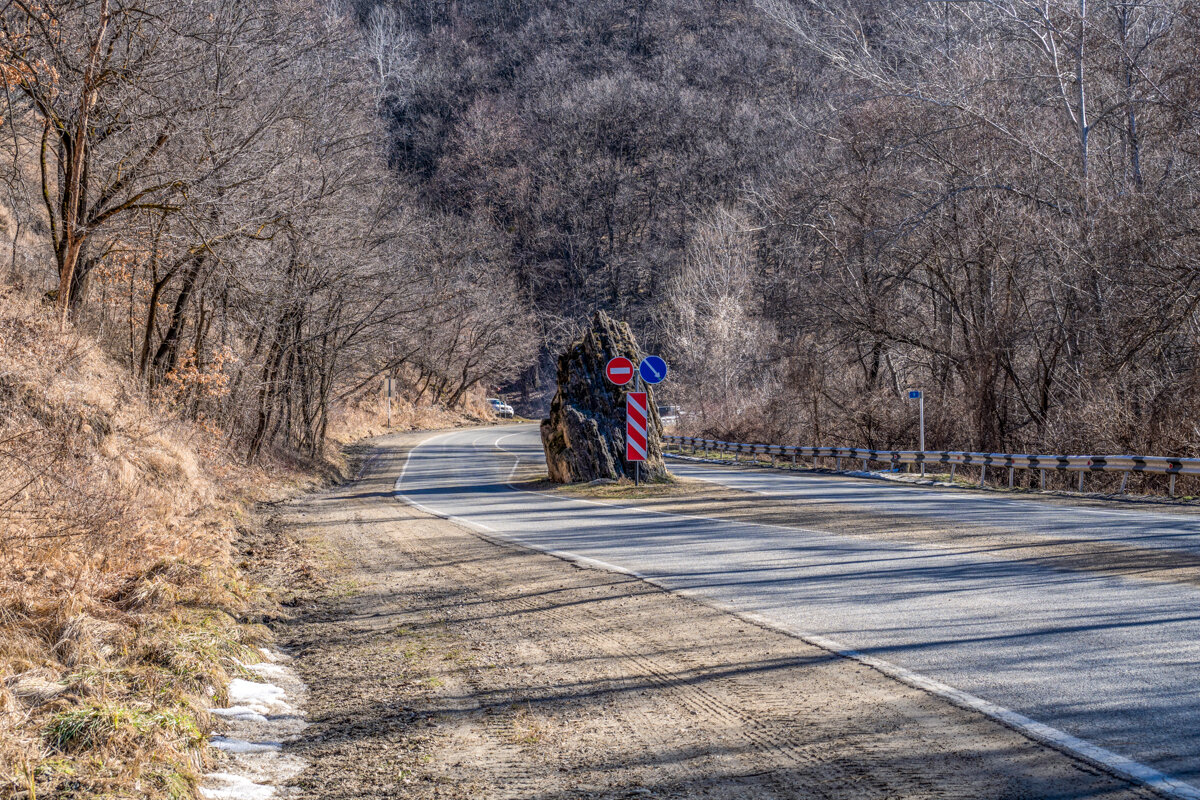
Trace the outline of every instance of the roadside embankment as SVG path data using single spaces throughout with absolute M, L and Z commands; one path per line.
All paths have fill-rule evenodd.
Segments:
M 328 484 L 343 468 L 339 463 L 268 460 L 246 467 L 216 424 L 184 421 L 171 415 L 169 398 L 148 399 L 139 385 L 89 335 L 61 330 L 37 300 L 0 287 L 0 796 L 7 798 L 64 797 L 193 797 L 202 774 L 218 767 L 207 739 L 218 720 L 209 709 L 228 705 L 233 681 L 257 681 L 271 633 L 263 624 L 281 600 L 248 581 L 242 572 L 252 555 L 233 548 L 260 528 L 256 506 Z

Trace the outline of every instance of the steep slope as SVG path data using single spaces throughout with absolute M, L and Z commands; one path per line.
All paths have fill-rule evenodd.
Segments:
M 40 301 L 0 288 L 0 601 L 0 794 L 20 796 L 189 796 L 204 758 L 205 709 L 237 670 L 235 659 L 254 659 L 253 646 L 266 631 L 237 623 L 253 597 L 231 560 L 231 546 L 252 502 L 313 479 L 299 467 L 241 468 L 224 452 L 218 431 L 177 421 L 154 407 L 89 336 L 59 331 Z

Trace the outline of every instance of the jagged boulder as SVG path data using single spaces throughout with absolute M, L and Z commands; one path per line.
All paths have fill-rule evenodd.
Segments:
M 557 391 L 551 403 L 549 418 L 541 422 L 541 433 L 550 480 L 560 483 L 584 482 L 600 479 L 617 479 L 621 476 L 634 477 L 635 463 L 625 461 L 625 399 L 627 391 L 637 391 L 636 381 L 622 386 L 612 385 L 605 376 L 605 366 L 612 357 L 624 355 L 637 364 L 642 355 L 627 325 L 616 322 L 602 311 L 596 313 L 587 332 L 559 357 L 557 368 Z M 661 442 L 662 424 L 651 392 L 649 396 L 649 413 L 647 460 L 640 465 L 643 480 L 663 480 L 669 477 L 662 457 Z

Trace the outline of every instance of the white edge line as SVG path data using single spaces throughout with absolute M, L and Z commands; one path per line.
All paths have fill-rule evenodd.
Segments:
M 823 650 L 859 663 L 904 684 L 944 699 L 958 707 L 977 712 L 1037 742 L 1100 767 L 1106 771 L 1170 797 L 1188 800 L 1200 800 L 1200 788 L 1143 764 L 1004 707 L 874 656 L 863 653 L 831 639 L 784 624 L 757 613 L 744 611 L 694 590 L 669 586 L 661 580 L 634 570 L 567 551 L 546 548 L 512 534 L 504 533 L 472 520 L 438 511 L 420 503 L 399 491 L 413 452 L 425 444 L 454 432 L 424 440 L 410 449 L 394 487 L 393 495 L 425 513 L 457 524 L 479 534 L 486 540 L 515 544 L 525 549 L 549 555 L 571 563 L 637 578 L 666 592 L 684 597 L 730 614 L 751 624 L 795 637 Z M 511 481 L 520 462 L 519 456 L 498 446 L 500 442 L 516 433 L 499 438 L 492 444 L 496 449 L 515 458 L 506 484 L 515 491 L 528 491 L 512 486 Z M 682 516 L 669 513 L 574 498 L 564 498 L 533 491 L 544 496 L 618 508 L 633 509 L 670 516 Z M 710 520 L 707 516 L 686 518 Z

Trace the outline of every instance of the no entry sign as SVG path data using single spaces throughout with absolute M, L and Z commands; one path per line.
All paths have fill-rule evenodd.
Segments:
M 626 435 L 626 460 L 637 462 L 646 461 L 648 415 L 647 392 L 629 392 L 626 397 L 627 414 Z
M 629 382 L 634 377 L 634 364 L 630 359 L 622 356 L 618 356 L 611 359 L 607 364 L 605 370 L 606 376 L 609 381 L 617 385 L 623 385 Z

